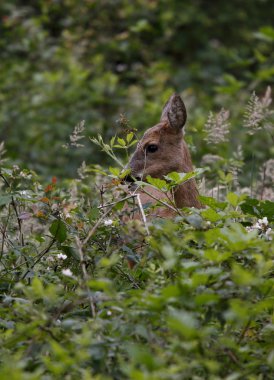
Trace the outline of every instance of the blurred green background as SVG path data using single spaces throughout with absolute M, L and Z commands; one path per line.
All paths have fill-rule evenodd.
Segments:
M 14 161 L 34 169 L 42 176 L 74 177 L 83 160 L 88 164 L 107 163 L 106 158 L 87 138 L 82 149 L 66 150 L 61 147 L 67 143 L 75 125 L 82 120 L 86 121 L 86 137 L 100 133 L 107 139 L 117 133 L 122 133 L 121 126 L 117 121 L 121 113 L 125 114 L 131 127 L 142 131 L 157 122 L 163 105 L 172 92 L 177 91 L 183 95 L 188 109 L 187 139 L 191 146 L 194 162 L 198 166 L 203 155 L 207 153 L 217 153 L 219 148 L 228 157 L 232 155 L 237 144 L 242 144 L 247 162 L 254 158 L 259 164 L 270 157 L 273 142 L 265 132 L 256 138 L 247 135 L 241 124 L 245 106 L 252 92 L 263 95 L 267 86 L 273 84 L 274 70 L 274 23 L 273 0 L 238 0 L 224 1 L 190 0 L 148 1 L 94 0 L 50 0 L 16 1 L 9 0 L 0 3 L 0 141 L 4 140 L 9 155 Z M 205 145 L 203 128 L 210 110 L 218 111 L 222 106 L 230 110 L 232 130 L 229 145 L 217 148 Z

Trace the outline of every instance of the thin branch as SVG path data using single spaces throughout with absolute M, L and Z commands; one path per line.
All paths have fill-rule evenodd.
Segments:
M 19 229 L 19 240 L 22 246 L 24 246 L 24 238 L 22 230 L 22 223 L 19 217 L 19 213 L 18 212 L 16 203 L 14 198 L 12 194 L 11 196 L 11 203 L 15 212 Z M 0 176 L 3 180 L 8 188 L 11 189 L 11 185 L 10 184 L 2 173 L 0 171 Z
M 50 243 L 46 249 L 45 247 L 45 250 L 41 252 L 41 253 L 35 262 L 30 266 L 22 277 L 21 280 L 25 279 L 27 275 L 30 271 L 30 270 L 34 268 L 34 267 L 42 258 L 46 253 L 48 253 L 51 248 L 56 241 L 56 236 L 54 236 L 54 237 Z M 57 236 L 57 231 L 56 234 Z
M 113 270 L 116 271 L 118 270 L 121 274 L 134 285 L 134 288 L 139 289 L 140 289 L 140 286 L 139 285 L 132 276 L 124 271 L 120 266 L 117 265 L 113 267 Z
M 177 213 L 181 216 L 182 216 L 182 213 L 180 211 L 169 204 L 154 196 L 149 192 L 147 191 L 143 188 L 140 190 L 142 191 L 148 195 L 153 199 L 160 203 L 166 207 L 172 210 Z
M 95 232 L 105 217 L 109 214 L 113 207 L 110 207 L 109 209 L 105 211 L 105 212 L 101 217 L 90 230 L 87 235 L 83 242 L 82 243 L 82 247 L 84 247 L 88 242 Z
M 101 205 L 97 208 L 101 209 L 104 208 L 111 206 L 113 206 L 119 203 L 124 201 L 135 197 L 136 195 L 134 194 L 132 194 L 130 195 L 120 199 L 117 201 L 110 203 L 109 203 L 105 205 Z
M 88 276 L 86 268 L 86 264 L 85 262 L 82 248 L 83 246 L 81 243 L 80 239 L 76 236 L 76 243 L 78 250 L 78 251 L 80 258 L 81 261 L 80 262 L 82 270 L 83 275 L 84 285 L 86 287 L 89 303 L 92 319 L 96 317 L 96 313 L 95 304 L 88 285 Z
M 146 231 L 148 236 L 150 234 L 148 229 L 147 222 L 147 221 L 142 204 L 140 198 L 140 194 L 136 193 L 137 194 L 132 194 L 121 199 L 115 202 L 109 203 L 106 205 L 102 205 L 98 207 L 100 208 L 104 208 L 109 206 L 113 206 L 119 203 L 132 198 L 134 199 L 135 197 L 137 200 L 138 206 L 140 210 L 141 215 Z
M 251 319 L 249 319 L 246 325 L 243 329 L 241 333 L 237 342 L 237 344 L 240 344 L 243 338 L 244 338 L 247 331 L 251 323 Z
M 139 193 L 134 196 L 137 198 L 138 207 L 139 207 L 143 222 L 148 236 L 150 235 L 149 230 L 147 224 L 147 222 L 143 207 L 140 199 L 140 195 Z

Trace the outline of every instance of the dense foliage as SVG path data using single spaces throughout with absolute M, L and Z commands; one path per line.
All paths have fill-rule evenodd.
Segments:
M 169 1 L 73 1 L 13 1 L 0 3 L 0 36 L 1 58 L 0 87 L 0 216 L 0 378 L 4 380 L 55 379 L 213 380 L 226 379 L 270 380 L 274 377 L 273 318 L 274 201 L 273 184 L 273 118 L 271 86 L 273 82 L 274 38 L 272 3 L 267 0 L 232 1 L 215 3 L 203 0 Z M 123 181 L 127 173 L 125 166 L 138 138 L 135 128 L 144 130 L 158 121 L 163 104 L 174 90 L 181 93 L 188 108 L 187 140 L 197 168 L 191 175 L 171 173 L 163 179 L 148 178 L 149 184 L 164 193 L 191 176 L 196 176 L 204 209 L 180 209 L 174 219 L 134 220 L 131 215 L 139 206 Z M 146 207 L 142 211 L 149 216 L 151 209 Z
M 270 226 L 274 219 L 274 202 L 251 199 L 245 194 L 230 193 L 226 185 L 226 197 L 221 201 L 201 195 L 201 200 L 207 207 L 201 210 L 190 209 L 178 210 L 178 216 L 173 220 L 154 220 L 150 222 L 128 219 L 135 207 L 134 198 L 122 193 L 126 187 L 120 182 L 126 172 L 112 166 L 108 173 L 98 168 L 93 194 L 89 189 L 92 178 L 87 167 L 81 168 L 79 180 L 67 180 L 61 186 L 55 176 L 46 187 L 40 185 L 34 172 L 2 164 L 1 174 L 3 194 L 0 198 L 2 219 L 1 226 L 1 288 L 2 294 L 1 321 L 1 379 L 53 379 L 57 378 L 76 379 L 206 379 L 272 379 L 274 371 L 273 330 L 273 238 Z M 133 137 L 131 132 L 126 139 L 112 139 L 110 146 L 100 138 L 94 141 L 119 163 L 114 150 L 131 145 Z M 164 191 L 182 181 L 182 175 L 173 173 L 164 180 L 149 178 L 150 185 Z M 100 183 L 100 197 L 96 198 L 94 194 Z
M 195 142 L 195 162 L 200 162 L 201 157 L 208 152 L 203 141 L 203 128 L 210 110 L 218 111 L 223 107 L 230 110 L 234 127 L 232 131 L 232 145 L 226 147 L 226 157 L 230 157 L 235 149 L 235 143 L 243 145 L 251 167 L 268 159 L 273 142 L 263 135 L 257 140 L 250 140 L 242 128 L 241 115 L 250 96 L 254 89 L 261 96 L 268 85 L 273 84 L 274 44 L 272 0 L 239 0 L 212 2 L 206 0 L 136 1 L 113 0 L 93 1 L 58 0 L 50 1 L 42 0 L 28 1 L 13 0 L 0 3 L 0 38 L 1 60 L 0 85 L 0 121 L 1 125 L 0 140 L 5 140 L 10 156 L 42 174 L 74 177 L 76 169 L 83 160 L 90 164 L 106 158 L 87 143 L 81 153 L 59 151 L 76 123 L 85 119 L 88 135 L 99 133 L 108 138 L 122 129 L 116 122 L 121 112 L 125 113 L 133 128 L 143 129 L 156 122 L 162 105 L 173 91 L 182 92 L 189 111 L 188 132 Z

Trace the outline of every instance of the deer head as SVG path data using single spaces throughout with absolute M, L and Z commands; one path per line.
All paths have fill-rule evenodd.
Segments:
M 138 144 L 136 149 L 130 161 L 129 165 L 132 177 L 144 180 L 149 175 L 156 178 L 160 178 L 173 171 L 186 173 L 192 171 L 192 164 L 190 155 L 186 144 L 183 138 L 184 127 L 187 117 L 186 108 L 180 96 L 174 93 L 165 105 L 159 123 L 146 131 Z M 198 194 L 194 179 L 188 182 L 179 186 L 176 190 L 175 197 L 175 201 L 178 207 L 188 206 L 201 207 L 197 198 Z
M 173 171 L 177 171 L 186 172 L 192 169 L 191 162 L 187 148 L 185 150 L 185 145 L 183 139 L 183 129 L 187 117 L 185 105 L 179 95 L 173 94 L 163 109 L 160 123 L 147 130 L 138 145 L 136 150 L 133 155 L 129 165 L 131 169 L 132 176 L 139 178 L 145 179 L 148 174 L 154 177 L 159 178 Z

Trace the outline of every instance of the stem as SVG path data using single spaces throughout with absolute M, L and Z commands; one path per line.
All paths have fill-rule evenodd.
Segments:
M 170 209 L 177 213 L 181 216 L 182 216 L 182 213 L 180 211 L 169 204 L 154 196 L 143 188 L 141 190 L 148 195 L 153 199 L 157 201 Z M 137 187 L 136 192 L 138 189 Z
M 82 248 L 86 245 L 97 229 L 98 227 L 106 216 L 109 214 L 113 207 L 110 207 L 109 209 L 105 211 L 105 212 L 92 228 L 90 230 L 88 233 L 88 234 L 82 243 Z M 116 201 L 115 205 L 117 203 Z
M 76 235 L 76 243 L 81 261 L 80 262 L 82 270 L 83 275 L 84 285 L 86 289 L 88 297 L 91 314 L 91 317 L 94 318 L 96 317 L 96 311 L 94 302 L 88 284 L 88 276 L 86 268 L 86 264 L 84 258 L 83 251 L 82 249 L 83 245 L 78 237 Z
M 148 237 L 150 234 L 147 226 L 147 222 L 146 218 L 143 208 L 140 198 L 140 194 L 136 194 L 135 196 L 137 199 L 138 207 L 139 207 L 143 222 L 144 222 L 144 224 Z
M 30 271 L 30 270 L 34 268 L 34 267 L 42 258 L 46 253 L 48 253 L 51 248 L 55 242 L 56 241 L 56 237 L 54 237 L 48 246 L 44 251 L 42 251 L 37 260 L 30 266 L 22 277 L 21 280 L 25 279 L 25 278 Z

